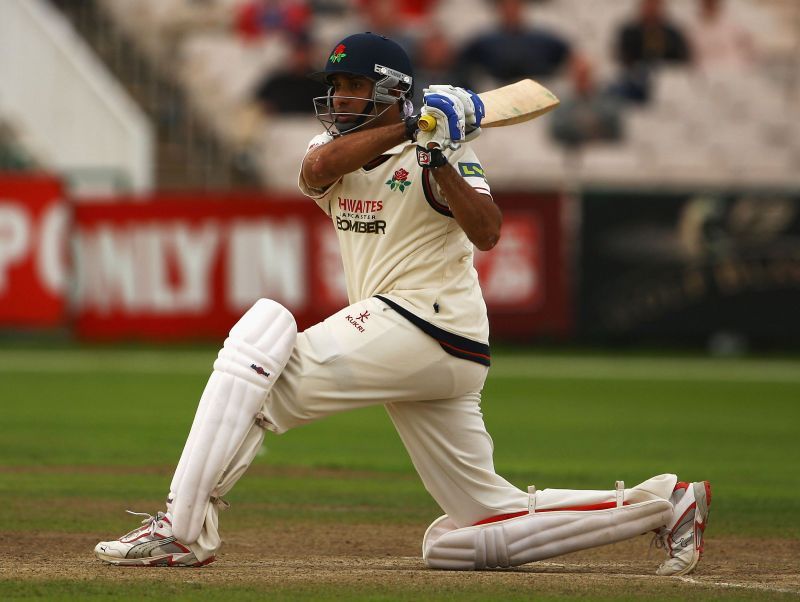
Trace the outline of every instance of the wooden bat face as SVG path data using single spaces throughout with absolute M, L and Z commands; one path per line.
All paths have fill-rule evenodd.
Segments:
M 545 114 L 558 106 L 559 102 L 558 98 L 545 87 L 531 79 L 525 79 L 518 82 L 479 94 L 485 108 L 485 115 L 482 121 L 481 127 L 501 127 L 530 120 Z M 422 131 L 431 131 L 435 128 L 436 120 L 432 115 L 423 115 L 419 121 L 419 126 Z
M 559 102 L 558 98 L 545 87 L 531 79 L 526 79 L 509 85 L 479 94 L 485 106 L 485 115 L 481 127 L 499 127 L 527 121 L 545 114 L 558 106 Z

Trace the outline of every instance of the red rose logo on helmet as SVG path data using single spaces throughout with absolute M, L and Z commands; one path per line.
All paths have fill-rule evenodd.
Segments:
M 394 172 L 392 179 L 388 180 L 385 184 L 390 186 L 391 190 L 395 190 L 399 189 L 401 193 L 404 192 L 405 188 L 411 184 L 411 181 L 407 180 L 409 172 L 401 168 Z
M 348 55 L 345 52 L 346 48 L 344 44 L 339 44 L 334 50 L 330 57 L 330 62 L 335 63 L 342 62 L 340 61 Z

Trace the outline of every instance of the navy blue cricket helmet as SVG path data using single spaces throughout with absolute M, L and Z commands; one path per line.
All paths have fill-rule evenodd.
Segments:
M 332 75 L 337 74 L 360 75 L 375 81 L 372 102 L 358 121 L 345 124 L 336 123 L 336 115 L 332 105 L 332 91 L 325 97 L 315 98 L 315 106 L 318 117 L 330 132 L 331 126 L 335 126 L 339 133 L 346 133 L 366 123 L 369 117 L 376 118 L 374 102 L 389 104 L 410 99 L 413 93 L 413 71 L 410 59 L 404 49 L 397 43 L 384 36 L 369 32 L 350 35 L 345 38 L 334 47 L 326 61 L 325 70 L 310 75 L 314 79 L 330 84 Z

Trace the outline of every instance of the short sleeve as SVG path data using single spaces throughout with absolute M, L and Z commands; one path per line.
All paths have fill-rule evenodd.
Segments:
M 490 186 L 483 168 L 477 156 L 472 149 L 469 144 L 463 144 L 461 147 L 448 156 L 448 160 L 469 185 L 481 193 L 491 196 Z

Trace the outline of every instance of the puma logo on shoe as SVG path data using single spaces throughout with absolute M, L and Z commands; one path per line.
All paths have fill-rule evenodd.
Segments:
M 120 566 L 202 566 L 213 561 L 214 556 L 200 562 L 189 548 L 181 544 L 171 532 L 172 525 L 169 514 L 158 511 L 155 516 L 145 513 L 138 513 L 127 511 L 131 514 L 146 517 L 142 522 L 142 526 L 117 540 L 99 542 L 94 550 L 97 557 L 105 563 Z
M 151 541 L 149 541 L 133 546 L 125 557 L 132 558 L 143 558 L 149 556 L 153 550 L 164 545 L 167 545 L 177 540 L 174 536 L 163 539 Z

